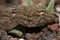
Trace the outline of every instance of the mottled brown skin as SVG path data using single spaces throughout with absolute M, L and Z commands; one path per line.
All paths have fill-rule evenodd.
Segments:
M 29 6 L 31 7 L 27 6 L 19 6 L 14 8 L 10 7 L 11 8 L 7 7 L 9 8 L 5 8 L 5 11 L 3 7 L 0 11 L 2 12 L 0 13 L 1 15 L 1 20 L 0 25 L 3 26 L 1 24 L 5 25 L 3 27 L 6 26 L 6 25 L 10 25 L 10 27 L 12 23 L 14 25 L 18 23 L 24 26 L 29 27 L 35 27 L 39 26 L 53 22 L 55 22 L 55 20 L 56 16 L 50 13 L 47 13 L 45 9 L 43 7 L 39 7 Z M 3 24 L 6 22 L 8 24 Z M 4 11 L 1 11 L 2 9 Z M 10 21 L 11 24 L 9 24 Z M 4 20 L 3 21 L 3 19 L 4 19 Z M 6 21 L 5 22 L 5 20 L 6 20 Z M 52 20 L 52 21 L 51 22 L 51 20 Z M 6 28 L 7 27 L 5 27 L 5 28 Z M 9 28 L 9 27 L 8 26 L 8 28 Z M 13 28 L 14 28 L 14 27 L 13 26 Z
M 18 21 L 21 25 L 27 26 L 27 27 L 37 27 L 37 26 L 41 26 L 41 25 L 47 24 L 52 22 L 55 22 L 54 20 L 55 20 L 56 17 L 55 17 L 55 15 L 46 12 L 46 10 L 43 7 L 23 7 L 23 8 L 20 8 L 20 9 L 18 8 L 17 10 L 22 10 L 20 11 L 21 12 L 16 14 L 16 17 L 17 17 Z M 53 20 L 51 21 L 51 20 Z M 24 10 L 23 9 L 24 9 Z M 15 11 L 16 12 L 16 11 Z M 23 12 L 24 11 L 24 12 Z M 22 22 L 21 22 L 22 21 Z
M 21 6 L 19 7 L 17 6 L 17 7 L 13 8 L 12 7 L 2 7 L 0 6 L 0 11 L 1 11 L 0 15 L 2 16 L 0 18 L 2 19 L 0 21 L 2 22 L 0 24 L 2 26 L 1 24 L 3 24 L 3 26 L 9 26 L 10 27 L 11 26 L 11 22 L 12 22 L 12 26 L 14 26 L 13 28 L 15 27 L 14 25 L 20 23 L 21 25 L 23 25 L 23 26 L 27 26 L 27 27 L 36 27 L 36 26 L 41 26 L 43 24 L 44 25 L 44 24 L 47 24 L 47 21 L 49 21 L 48 23 L 50 23 L 51 20 L 55 20 L 55 16 L 51 14 L 48 13 L 44 13 L 44 15 L 43 16 L 41 16 L 41 13 L 42 11 L 46 12 L 46 11 L 44 7 L 28 7 L 28 6 Z M 0 0 L 0 2 L 2 2 L 1 4 L 5 4 L 6 3 L 6 1 L 9 1 L 9 2 L 12 1 L 11 3 L 7 3 L 7 4 L 11 4 L 12 3 L 12 5 L 15 3 L 16 5 L 17 3 L 15 3 L 15 1 L 17 1 L 17 0 L 15 0 L 15 1 L 14 0 Z M 39 3 L 41 0 L 39 1 L 39 0 L 36 0 L 34 2 L 38 2 Z M 1 28 L 5 29 L 4 27 Z M 6 28 L 6 29 L 9 29 L 9 28 Z M 19 2 L 20 0 L 18 0 Z M 12 29 L 11 27 L 10 29 Z M 51 17 L 53 17 L 51 18 Z M 5 19 L 3 20 L 3 19 Z M 41 20 L 43 20 L 41 21 Z M 5 24 L 5 23 L 7 23 Z M 14 1 L 14 2 L 13 2 Z M 6 20 L 6 21 L 5 21 Z

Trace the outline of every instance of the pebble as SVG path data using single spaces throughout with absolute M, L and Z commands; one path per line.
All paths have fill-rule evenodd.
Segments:
M 31 37 L 34 39 L 36 39 L 40 37 L 41 36 L 37 33 L 38 34 L 33 33 Z
M 10 40 L 17 40 L 17 38 L 10 38 Z
M 33 34 L 27 33 L 26 33 L 25 37 L 27 38 L 31 38 L 31 35 Z
M 60 27 L 57 31 L 59 36 L 60 36 Z
M 56 5 L 55 9 L 56 9 L 57 12 L 60 12 L 60 5 Z
M 21 39 L 17 39 L 20 40 L 25 40 L 23 38 L 19 38 Z
M 57 31 L 58 27 L 58 24 L 51 24 L 53 25 L 48 25 L 48 29 L 52 30 L 53 31 Z
M 57 40 L 57 38 L 53 38 L 52 40 Z

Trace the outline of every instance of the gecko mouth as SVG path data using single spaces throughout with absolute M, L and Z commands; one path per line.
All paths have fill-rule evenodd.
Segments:
M 30 27 L 25 27 L 21 25 L 19 25 L 16 27 L 15 28 L 23 32 L 24 33 L 37 33 L 39 32 L 44 28 L 48 26 L 46 25 L 42 27 L 32 27 L 28 28 Z

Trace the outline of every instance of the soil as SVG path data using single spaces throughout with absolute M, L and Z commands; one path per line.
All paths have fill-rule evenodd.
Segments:
M 42 29 L 40 29 L 36 27 L 36 30 L 35 28 L 24 28 L 25 27 L 19 29 L 17 29 L 21 31 L 23 28 L 26 30 L 24 30 L 22 31 L 23 35 L 24 36 L 14 36 L 16 35 L 13 36 L 12 34 L 8 34 L 11 35 L 10 40 L 11 38 L 16 40 L 20 40 L 21 38 L 25 40 L 56 40 L 54 39 L 59 40 L 60 38 L 60 33 L 59 35 L 60 30 L 59 32 L 60 28 L 57 28 L 57 30 L 53 30 L 55 31 L 51 30 L 48 26 Z M 57 27 L 59 26 L 54 24 L 53 25 L 51 25 L 53 24 L 49 25 L 54 27 L 54 25 Z M 54 28 L 53 27 L 53 29 L 54 29 Z M 18 38 L 17 39 L 17 37 L 18 37 Z

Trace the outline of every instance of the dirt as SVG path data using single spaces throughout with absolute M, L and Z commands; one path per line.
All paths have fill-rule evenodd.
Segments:
M 59 32 L 60 28 L 58 28 L 58 29 L 54 31 L 48 28 L 48 26 L 42 29 L 42 30 L 37 32 L 35 31 L 34 33 L 33 29 L 31 33 L 29 30 L 30 30 L 32 29 L 26 30 L 24 34 L 23 33 L 23 38 L 22 36 L 16 39 L 16 35 L 15 38 L 13 35 L 12 38 L 18 40 L 22 38 L 22 39 L 27 40 L 59 40 L 60 38 L 60 33 L 59 35 L 60 30 Z M 57 24 L 56 27 L 58 27 Z M 39 29 L 37 28 L 36 28 L 37 30 Z M 30 32 L 26 32 L 26 31 L 28 31 Z M 54 28 L 54 23 L 53 26 Z M 50 26 L 52 26 L 51 24 Z M 27 29 L 27 28 L 26 27 L 26 29 Z M 21 29 L 20 28 L 20 30 L 21 30 Z M 23 32 L 23 31 L 22 30 L 22 32 Z

